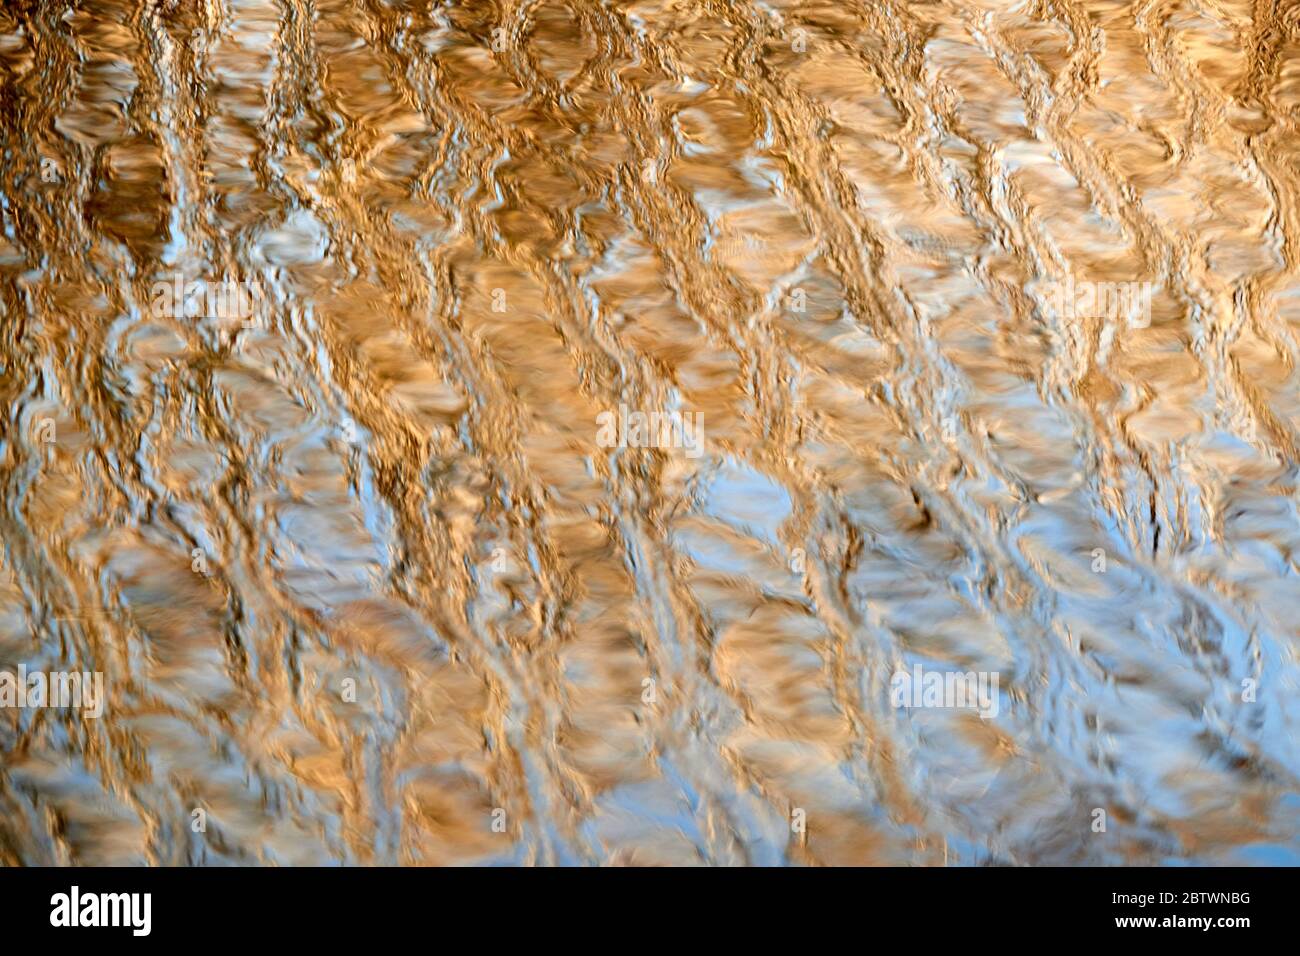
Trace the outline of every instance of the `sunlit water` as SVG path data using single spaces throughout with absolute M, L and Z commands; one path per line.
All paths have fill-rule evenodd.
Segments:
M 0 669 L 103 674 L 103 712 L 45 706 L 0 708 L 0 861 L 12 864 L 1087 864 L 1300 862 L 1299 324 L 1300 7 L 1242 2 L 739 2 L 458 4 L 372 0 L 7 1 L 0 15 L 3 235 L 0 239 Z M 898 706 L 893 675 L 931 672 L 997 681 L 984 706 Z M 1143 293 L 1092 309 L 1059 292 L 1130 282 Z M 252 312 L 198 282 L 257 294 Z M 629 414 L 665 426 L 629 432 Z

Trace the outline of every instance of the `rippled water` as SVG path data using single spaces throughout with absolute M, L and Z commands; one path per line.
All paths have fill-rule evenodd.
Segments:
M 1300 6 L 1241 2 L 549 2 L 493 5 L 365 0 L 8 1 L 0 15 L 3 235 L 0 239 L 0 533 L 0 669 L 102 674 L 104 711 L 35 705 L 0 708 L 0 861 L 7 863 L 1066 864 L 1298 862 L 1300 303 Z M 922 674 L 970 674 L 995 690 L 982 709 L 893 693 Z M 1071 296 L 1089 283 L 1135 283 L 1146 297 L 1091 311 Z M 246 289 L 256 308 L 202 293 Z

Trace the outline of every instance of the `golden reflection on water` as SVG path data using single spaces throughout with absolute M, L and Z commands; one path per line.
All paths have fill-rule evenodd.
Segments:
M 846 2 L 444 3 L 373 0 L 9 1 L 1 12 L 0 319 L 0 669 L 103 674 L 104 715 L 52 705 L 0 708 L 0 862 L 17 863 L 1064 864 L 1300 862 L 1298 596 L 1300 6 L 1223 0 Z M 991 706 L 896 706 L 896 674 L 996 680 Z

